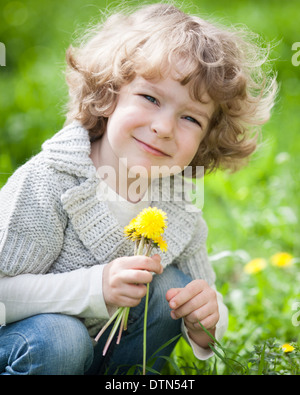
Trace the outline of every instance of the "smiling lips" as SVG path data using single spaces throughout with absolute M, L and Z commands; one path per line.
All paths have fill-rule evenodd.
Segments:
M 146 143 L 141 141 L 134 137 L 134 139 L 138 144 L 139 146 L 145 150 L 145 151 L 150 153 L 155 156 L 159 156 L 170 157 L 170 155 Z

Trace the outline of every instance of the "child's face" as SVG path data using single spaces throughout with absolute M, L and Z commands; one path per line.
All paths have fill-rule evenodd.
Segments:
M 128 170 L 134 166 L 141 166 L 146 169 L 148 176 L 154 175 L 151 169 L 159 167 L 164 169 L 163 175 L 176 174 L 189 165 L 196 153 L 200 144 L 204 137 L 208 126 L 209 120 L 214 110 L 214 103 L 206 93 L 203 97 L 205 104 L 191 99 L 188 85 L 183 86 L 177 81 L 169 77 L 165 79 L 150 81 L 137 76 L 132 82 L 121 88 L 115 110 L 109 118 L 106 132 L 103 137 L 106 153 L 115 169 L 118 170 L 118 161 L 125 157 Z

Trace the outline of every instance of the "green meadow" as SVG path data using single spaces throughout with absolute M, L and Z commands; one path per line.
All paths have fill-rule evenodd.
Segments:
M 270 121 L 263 126 L 259 147 L 248 166 L 233 174 L 221 171 L 205 176 L 203 214 L 209 228 L 208 249 L 217 277 L 217 285 L 229 310 L 229 327 L 224 339 L 214 345 L 214 357 L 206 361 L 197 360 L 183 338 L 179 341 L 164 370 L 164 374 L 230 375 L 298 375 L 300 371 L 300 236 L 299 230 L 300 162 L 300 55 L 299 0 L 284 2 L 277 0 L 233 0 L 229 2 L 218 0 L 189 0 L 182 8 L 228 25 L 233 24 L 244 25 L 261 36 L 262 40 L 271 43 L 271 64 L 277 75 L 280 89 Z M 115 1 L 52 0 L 44 1 L 31 0 L 17 1 L 2 0 L 0 10 L 0 40 L 5 46 L 5 65 L 0 68 L 0 189 L 15 169 L 39 151 L 42 143 L 60 129 L 64 123 L 65 105 L 68 95 L 64 77 L 65 63 L 65 51 L 85 29 L 89 24 L 97 21 L 101 10 L 119 3 Z M 281 347 L 287 343 L 289 348 Z

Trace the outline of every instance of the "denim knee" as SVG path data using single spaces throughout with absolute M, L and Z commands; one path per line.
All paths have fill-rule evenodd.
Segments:
M 9 325 L 1 330 L 0 335 L 1 344 L 4 344 L 4 351 L 0 353 L 0 364 L 3 370 L 4 360 L 6 365 L 3 374 L 18 375 L 18 374 L 37 375 L 75 375 L 84 374 L 92 362 L 93 358 L 93 348 L 91 340 L 85 327 L 77 318 L 59 314 L 41 314 Z
M 192 281 L 191 277 L 185 274 L 181 271 L 174 265 L 170 265 L 165 268 L 163 273 L 159 275 L 154 275 L 152 282 L 150 283 L 149 292 L 149 311 L 153 316 L 155 320 L 159 319 L 160 321 L 167 320 L 172 320 L 170 314 L 171 310 L 168 303 L 166 299 L 166 295 L 167 291 L 171 288 L 181 288 L 185 287 L 188 283 Z M 131 313 L 130 315 L 129 322 L 133 322 L 137 320 L 143 314 L 144 310 L 144 299 L 137 307 L 131 309 Z

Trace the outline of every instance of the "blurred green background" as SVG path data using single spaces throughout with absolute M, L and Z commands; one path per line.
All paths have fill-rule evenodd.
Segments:
M 253 157 L 249 166 L 234 174 L 219 172 L 205 177 L 205 192 L 204 215 L 209 227 L 208 247 L 218 278 L 218 285 L 230 310 L 230 325 L 225 340 L 236 352 L 249 352 L 257 342 L 274 336 L 280 342 L 299 342 L 299 326 L 292 324 L 293 306 L 300 301 L 300 285 L 299 262 L 300 253 L 299 232 L 299 213 L 300 117 L 299 113 L 300 97 L 300 66 L 292 65 L 292 58 L 295 53 L 292 49 L 293 43 L 300 42 L 299 17 L 300 0 L 291 0 L 284 2 L 277 0 L 234 0 L 227 2 L 220 0 L 189 0 L 182 8 L 219 21 L 225 24 L 244 24 L 257 33 L 265 40 L 274 44 L 271 55 L 280 86 L 280 92 L 270 122 L 263 127 L 263 144 Z M 0 41 L 6 46 L 6 65 L 0 68 L 0 189 L 15 169 L 40 150 L 41 144 L 61 128 L 64 122 L 65 105 L 68 93 L 64 77 L 66 49 L 89 24 L 98 20 L 101 10 L 117 5 L 117 1 L 50 0 L 46 1 L 36 0 L 17 1 L 1 0 L 0 9 Z M 293 265 L 280 269 L 269 264 L 262 272 L 251 275 L 244 273 L 244 266 L 249 260 L 259 257 L 269 260 L 272 255 L 284 251 L 293 256 Z M 190 352 L 183 347 L 185 355 Z M 130 1 L 134 5 L 140 2 Z

